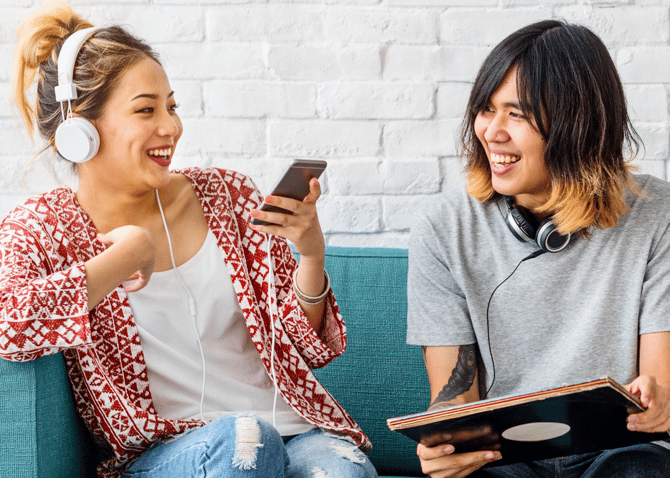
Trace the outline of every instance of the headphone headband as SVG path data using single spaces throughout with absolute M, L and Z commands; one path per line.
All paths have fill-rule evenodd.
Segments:
M 58 84 L 55 88 L 56 100 L 60 103 L 63 122 L 55 131 L 55 148 L 62 157 L 75 163 L 82 163 L 89 160 L 97 154 L 100 144 L 100 137 L 94 125 L 84 118 L 78 117 L 66 117 L 63 103 L 68 102 L 68 114 L 71 108 L 70 101 L 78 98 L 77 89 L 73 80 L 75 62 L 82 45 L 100 28 L 93 27 L 76 31 L 67 38 L 62 47 L 58 59 Z
M 77 99 L 77 90 L 73 80 L 75 62 L 79 52 L 84 43 L 97 31 L 100 30 L 100 27 L 92 27 L 76 31 L 68 37 L 62 47 L 58 59 L 58 85 L 55 89 L 56 99 L 59 102 Z

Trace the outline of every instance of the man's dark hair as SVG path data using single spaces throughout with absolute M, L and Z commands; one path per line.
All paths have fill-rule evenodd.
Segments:
M 462 127 L 461 140 L 463 150 L 467 158 L 468 192 L 484 203 L 498 198 L 492 186 L 489 160 L 474 130 L 475 118 L 482 112 L 508 72 L 516 66 L 517 90 L 522 111 L 547 143 L 544 160 L 551 177 L 552 189 L 549 201 L 537 212 L 551 212 L 560 232 L 585 232 L 588 227 L 612 227 L 628 209 L 624 199 L 625 190 L 633 189 L 627 155 L 634 157 L 641 142 L 629 119 L 623 88 L 614 64 L 607 49 L 600 39 L 586 27 L 553 20 L 547 20 L 526 26 L 510 35 L 494 48 L 481 66 L 472 89 Z

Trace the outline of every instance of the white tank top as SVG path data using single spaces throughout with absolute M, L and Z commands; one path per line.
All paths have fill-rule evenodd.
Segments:
M 209 231 L 201 249 L 188 261 L 178 267 L 179 274 L 195 299 L 197 328 L 204 352 L 206 364 L 206 379 L 203 413 L 205 420 L 213 420 L 230 413 L 252 413 L 271 423 L 274 394 L 274 386 L 263 365 L 251 339 L 235 294 L 230 275 L 213 233 Z M 130 303 L 140 335 L 142 349 L 147 366 L 150 389 L 155 407 L 159 415 L 172 419 L 199 418 L 202 381 L 201 357 L 190 312 L 188 296 L 173 270 L 153 273 L 147 286 L 139 291 L 128 294 Z M 314 428 L 294 411 L 279 395 L 277 400 L 276 427 L 283 436 L 299 434 Z

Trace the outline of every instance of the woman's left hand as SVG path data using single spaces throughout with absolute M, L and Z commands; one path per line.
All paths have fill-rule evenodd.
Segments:
M 656 379 L 652 376 L 642 375 L 626 386 L 629 391 L 640 398 L 641 402 L 647 409 L 643 412 L 629 415 L 627 421 L 629 430 L 651 433 L 662 432 L 668 432 L 670 429 L 670 391 L 666 388 L 657 383 Z
M 316 203 L 321 194 L 320 184 L 316 178 L 312 178 L 309 183 L 310 191 L 303 201 L 277 196 L 266 196 L 264 200 L 266 204 L 274 206 L 290 211 L 292 215 L 279 212 L 270 212 L 253 209 L 250 217 L 272 223 L 271 225 L 249 225 L 252 229 L 286 238 L 291 242 L 302 258 L 316 258 L 322 261 L 325 253 L 325 242 L 317 214 Z
M 266 204 L 279 207 L 293 213 L 270 212 L 253 209 L 250 216 L 273 224 L 267 225 L 248 225 L 254 230 L 283 237 L 289 240 L 300 255 L 300 263 L 295 277 L 296 281 L 295 286 L 304 293 L 310 296 L 318 296 L 323 292 L 325 284 L 324 272 L 325 252 L 325 242 L 317 215 L 316 203 L 321 194 L 320 184 L 316 178 L 311 178 L 310 183 L 310 192 L 302 201 L 276 196 L 266 196 L 264 200 Z M 325 301 L 314 304 L 301 303 L 299 299 L 300 305 L 316 333 L 321 333 L 325 308 Z

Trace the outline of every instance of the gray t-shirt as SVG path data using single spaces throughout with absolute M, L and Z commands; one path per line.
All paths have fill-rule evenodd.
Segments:
M 641 197 L 630 198 L 631 211 L 614 228 L 593 229 L 591 239 L 573 237 L 566 249 L 557 253 L 546 253 L 519 264 L 521 260 L 540 248 L 536 245 L 517 241 L 505 223 L 507 208 L 503 200 L 489 204 L 481 204 L 461 189 L 445 193 L 417 218 L 411 232 L 409 251 L 408 297 L 408 344 L 431 346 L 449 346 L 478 343 L 483 362 L 480 390 L 486 390 L 491 385 L 492 369 L 489 342 L 495 365 L 495 381 L 487 398 L 522 393 L 608 376 L 624 384 L 638 376 L 638 335 L 670 330 L 670 184 L 650 176 L 634 176 L 643 192 Z M 516 272 L 491 295 L 495 288 L 509 276 L 518 265 Z M 487 328 L 487 306 L 490 300 Z

